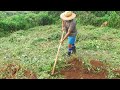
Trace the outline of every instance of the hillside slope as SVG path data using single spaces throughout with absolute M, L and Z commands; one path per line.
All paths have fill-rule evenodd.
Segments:
M 41 26 L 33 28 L 31 28 L 27 30 L 20 30 L 12 33 L 5 36 L 2 34 L 0 34 L 0 61 L 0 78 L 40 78 L 38 79 L 47 78 L 64 78 L 60 75 L 52 76 L 50 74 L 52 68 L 59 43 L 59 42 L 61 35 L 61 26 L 59 25 L 51 25 L 49 26 Z M 101 28 L 97 27 L 89 26 L 79 26 L 78 24 L 77 29 L 78 27 L 78 32 L 76 44 L 77 50 L 77 56 L 75 57 L 79 57 L 84 63 L 87 68 L 91 67 L 90 66 L 89 61 L 92 60 L 98 60 L 109 65 L 109 69 L 118 68 L 119 68 L 120 62 L 119 63 L 120 55 L 120 49 L 119 51 L 120 43 L 120 30 L 110 28 L 106 27 Z M 67 52 L 67 40 L 66 40 L 61 48 L 59 57 L 58 62 L 56 67 L 58 71 L 59 70 L 67 64 L 64 63 L 67 58 L 66 56 Z M 110 79 L 114 76 L 109 76 Z M 13 70 L 12 66 L 13 67 L 15 68 Z

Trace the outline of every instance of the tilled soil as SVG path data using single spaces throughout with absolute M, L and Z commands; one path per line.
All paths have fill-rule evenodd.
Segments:
M 60 74 L 64 76 L 65 79 L 107 79 L 108 72 L 107 71 L 105 68 L 105 65 L 101 62 L 97 60 L 91 60 L 90 63 L 92 67 L 89 71 L 87 68 L 86 69 L 83 63 L 82 62 L 82 61 L 77 60 L 79 59 L 75 59 L 70 61 L 69 60 L 68 65 L 70 65 L 64 68 L 60 71 Z M 101 71 L 96 71 L 97 69 L 98 67 L 100 70 Z
M 22 69 L 21 68 L 19 65 L 13 64 L 10 64 L 6 65 L 2 68 L 0 68 L 0 74 L 3 74 L 3 79 L 16 79 L 17 77 L 18 72 Z M 23 80 L 24 78 L 27 79 L 37 79 L 37 78 L 36 74 L 32 71 L 27 69 L 24 69 L 23 72 L 23 78 L 24 76 Z

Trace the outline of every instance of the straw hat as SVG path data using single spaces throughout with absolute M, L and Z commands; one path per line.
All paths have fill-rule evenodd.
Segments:
M 75 18 L 76 16 L 76 14 L 71 11 L 66 11 L 60 15 L 60 18 L 64 20 L 71 20 Z

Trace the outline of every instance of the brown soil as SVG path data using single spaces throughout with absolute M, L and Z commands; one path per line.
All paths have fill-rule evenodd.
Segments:
M 96 70 L 98 68 L 105 70 L 106 69 L 106 65 L 101 62 L 97 60 L 91 60 L 90 63 L 92 67 L 92 69 Z
M 37 79 L 37 78 L 36 74 L 29 70 L 24 70 L 24 75 L 29 79 Z
M 21 68 L 19 65 L 13 64 L 8 64 L 6 65 L 2 68 L 0 68 L 0 74 L 4 74 L 3 79 L 16 79 L 17 78 L 17 74 Z M 37 79 L 37 77 L 35 73 L 29 70 L 24 70 L 23 68 L 23 78 L 25 75 L 26 79 Z
M 118 74 L 120 75 L 120 70 L 118 68 L 117 70 L 113 70 L 113 73 Z
M 107 70 L 104 69 L 106 68 L 102 68 L 106 66 L 101 62 L 96 60 L 91 60 L 90 62 L 92 66 L 91 70 L 89 70 L 86 68 L 85 67 L 83 63 L 82 62 L 82 61 L 77 60 L 79 59 L 75 59 L 68 62 L 68 64 L 69 66 L 66 67 L 60 71 L 60 74 L 64 76 L 66 80 L 67 79 L 106 79 L 107 77 Z M 95 72 L 96 68 L 100 68 L 100 71 Z
M 10 64 L 6 65 L 6 66 L 3 70 L 4 74 L 5 72 L 5 77 L 3 78 L 8 79 L 15 79 L 16 77 L 17 72 L 20 70 L 20 66 L 13 64 Z
M 112 71 L 115 76 L 114 80 L 115 79 L 120 79 L 120 69 L 115 69 L 117 70 L 112 70 Z

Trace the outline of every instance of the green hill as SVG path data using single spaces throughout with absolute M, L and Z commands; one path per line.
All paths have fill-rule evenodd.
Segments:
M 0 35 L 0 78 L 22 78 L 29 78 L 29 74 L 30 72 L 35 73 L 36 77 L 40 79 L 44 78 L 48 79 L 49 78 L 65 78 L 59 74 L 54 76 L 50 76 L 51 71 L 54 61 L 56 55 L 59 42 L 61 35 L 61 25 L 45 25 L 47 26 L 42 26 L 31 28 L 27 30 L 21 30 L 17 31 L 7 34 L 6 32 L 2 32 Z M 117 77 L 110 71 L 114 69 L 119 69 L 120 63 L 119 61 L 120 57 L 120 49 L 119 51 L 120 43 L 120 30 L 107 27 L 96 27 L 88 25 L 89 26 L 80 26 L 79 23 L 77 27 L 78 31 L 77 40 L 76 44 L 77 50 L 77 55 L 73 57 L 75 57 L 80 58 L 84 63 L 86 67 L 87 68 L 91 68 L 89 62 L 91 60 L 99 60 L 109 66 L 108 71 L 109 69 L 109 74 L 108 78 L 113 78 Z M 57 65 L 55 69 L 59 71 L 62 68 L 66 66 L 65 62 L 69 59 L 66 57 L 67 51 L 67 39 L 62 46 L 60 52 Z M 17 66 L 19 70 L 17 71 L 15 76 L 10 76 L 11 74 L 14 75 L 12 72 L 17 69 L 14 68 Z M 9 70 L 8 68 L 10 68 L 12 67 L 14 67 L 13 68 Z M 13 65 L 10 67 L 8 64 Z

